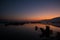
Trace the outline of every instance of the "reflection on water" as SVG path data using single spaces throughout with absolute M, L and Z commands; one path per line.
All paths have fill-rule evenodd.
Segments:
M 26 24 L 22 26 L 25 26 L 25 28 L 32 30 L 33 30 L 36 25 L 39 29 L 40 28 L 46 29 L 46 25 L 42 24 Z M 56 26 L 49 25 L 50 29 L 56 32 L 60 32 L 60 28 Z M 30 28 L 31 28 L 32 29 L 30 29 Z
M 8 35 L 9 36 L 13 35 L 11 38 L 16 36 L 17 38 L 20 38 L 21 37 L 21 38 L 26 38 L 27 39 L 28 38 L 28 40 L 30 39 L 33 40 L 34 39 L 34 40 L 38 40 L 39 39 L 39 36 L 38 36 L 41 32 L 39 28 L 43 28 L 43 29 L 46 29 L 46 25 L 43 24 L 24 24 L 24 25 L 18 25 L 18 26 L 9 25 L 8 27 L 5 27 L 2 25 L 2 26 L 0 26 L 0 35 L 2 34 L 3 35 L 5 36 Z M 49 25 L 50 28 L 50 30 L 53 30 L 54 36 L 56 32 L 60 32 L 60 28 L 59 27 L 53 26 L 52 25 Z M 35 26 L 37 31 L 35 31 Z M 36 26 L 38 26 L 36 27 Z M 38 27 L 38 28 L 37 27 Z M 37 29 L 38 29 L 38 30 Z

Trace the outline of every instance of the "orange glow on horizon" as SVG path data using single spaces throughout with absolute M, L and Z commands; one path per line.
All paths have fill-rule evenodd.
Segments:
M 45 17 L 41 16 L 43 17 L 34 17 L 30 18 L 32 17 L 28 18 L 20 18 L 22 19 L 17 18 L 16 20 L 29 20 L 27 21 L 34 20 L 39 20 L 50 19 L 57 17 L 59 16 L 43 16 Z
M 34 20 L 32 21 L 37 20 L 39 20 L 50 19 L 57 17 L 60 17 L 60 14 L 54 14 L 55 12 L 51 14 L 50 11 L 48 15 L 48 13 L 46 14 L 40 15 L 39 13 L 34 15 L 35 14 L 31 15 L 24 17 L 25 16 L 21 17 L 20 16 L 16 17 L 10 17 L 6 19 L 17 20 L 23 20 L 30 21 Z M 47 12 L 42 12 L 45 13 Z

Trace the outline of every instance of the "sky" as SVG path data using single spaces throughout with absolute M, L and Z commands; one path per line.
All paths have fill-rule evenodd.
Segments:
M 0 14 L 0 19 L 4 19 L 15 20 L 37 20 L 50 19 L 56 17 L 60 17 L 60 0 L 0 0 L 1 7 L 0 8 L 1 9 Z

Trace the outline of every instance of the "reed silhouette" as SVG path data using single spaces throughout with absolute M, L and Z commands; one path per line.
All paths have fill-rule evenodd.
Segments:
M 49 29 L 51 28 L 48 26 L 46 26 L 46 29 L 40 28 L 40 29 L 42 33 L 38 36 L 40 36 L 40 40 L 60 40 L 60 32 L 56 32 L 56 35 L 55 36 L 51 36 L 53 33 L 53 31 Z M 37 26 L 35 26 L 35 31 L 37 28 Z
M 52 34 L 52 29 L 51 31 L 49 25 L 48 27 L 47 25 L 45 30 L 42 28 L 40 28 L 40 29 L 42 33 L 40 36 L 41 37 L 50 37 L 50 34 Z
M 56 40 L 60 40 L 60 32 L 57 32 L 56 35 L 55 39 L 56 37 Z
M 38 26 L 35 26 L 35 30 L 37 31 L 38 30 Z

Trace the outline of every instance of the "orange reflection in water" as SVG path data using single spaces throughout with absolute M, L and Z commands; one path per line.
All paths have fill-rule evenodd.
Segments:
M 37 24 L 26 24 L 24 25 L 27 29 L 34 30 L 35 26 L 38 26 L 38 28 L 42 28 L 45 29 L 46 28 L 46 24 L 39 24 L 35 23 Z M 55 26 L 49 25 L 50 29 L 56 32 L 60 32 L 60 28 Z

